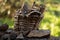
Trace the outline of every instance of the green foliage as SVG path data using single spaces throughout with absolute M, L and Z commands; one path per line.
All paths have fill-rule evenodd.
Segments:
M 51 30 L 51 35 L 56 36 L 60 36 L 60 13 L 57 9 L 58 7 L 59 6 L 55 7 L 49 4 L 51 6 L 47 7 L 47 11 L 44 12 L 44 17 L 41 23 L 40 28 L 41 29 L 46 29 Z
M 14 23 L 13 19 L 11 19 L 7 17 L 5 18 L 0 18 L 0 25 L 5 24 L 5 23 L 9 25 L 9 28 L 13 28 Z

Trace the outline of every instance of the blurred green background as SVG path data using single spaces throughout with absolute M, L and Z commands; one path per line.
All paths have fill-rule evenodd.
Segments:
M 46 8 L 44 13 L 44 17 L 42 21 L 41 21 L 39 25 L 40 25 L 39 29 L 43 29 L 47 30 L 45 29 L 51 30 L 51 34 L 52 36 L 56 36 L 56 37 L 60 36 L 60 0 L 35 0 L 36 2 L 38 4 L 45 4 Z M 0 25 L 6 23 L 8 24 L 10 28 L 13 28 L 14 26 L 14 17 L 16 10 L 20 9 L 21 5 L 21 0 L 0 0 Z M 30 0 L 26 0 L 30 5 L 32 3 L 28 1 Z M 35 1 L 33 0 L 31 0 L 33 1 Z M 25 0 L 23 0 L 23 1 L 24 1 Z

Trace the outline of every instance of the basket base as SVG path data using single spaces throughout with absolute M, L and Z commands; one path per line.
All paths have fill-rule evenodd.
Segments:
M 50 31 L 48 30 L 34 30 L 30 32 L 27 36 L 20 40 L 48 40 L 49 40 L 50 36 Z M 19 40 L 21 39 L 17 39 Z

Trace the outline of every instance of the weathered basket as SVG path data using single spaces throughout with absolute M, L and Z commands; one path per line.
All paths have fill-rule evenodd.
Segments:
M 32 10 L 27 14 L 24 15 L 21 11 L 21 13 L 16 13 L 19 14 L 15 16 L 15 26 L 14 26 L 16 31 L 19 31 L 23 33 L 24 35 L 33 30 L 39 29 L 38 28 L 38 26 L 43 16 L 42 15 L 38 10 L 34 9 Z

